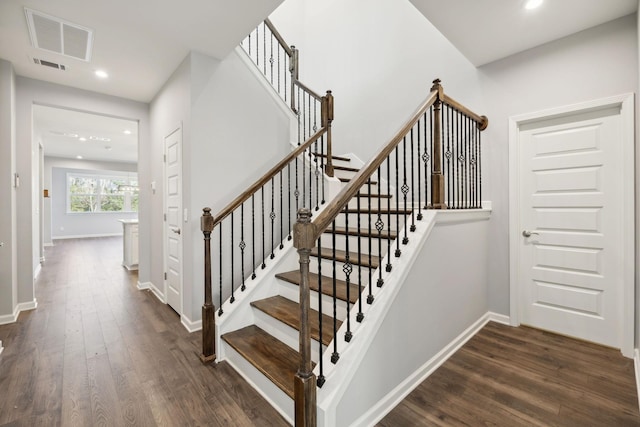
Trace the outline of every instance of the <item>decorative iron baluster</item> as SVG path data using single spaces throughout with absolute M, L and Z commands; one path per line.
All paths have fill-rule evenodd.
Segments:
M 245 280 L 245 262 L 244 253 L 246 246 L 244 239 L 244 201 L 241 206 L 241 240 L 239 244 L 239 247 L 241 251 L 241 278 L 242 282 L 241 287 L 241 291 L 244 291 L 246 289 Z
M 410 189 L 407 183 L 407 176 L 406 153 L 406 135 L 403 139 L 403 184 L 401 188 L 403 195 L 403 206 L 405 213 L 407 209 L 407 195 Z M 404 224 L 404 236 L 401 242 L 405 245 L 408 244 L 409 240 L 407 233 L 407 215 L 403 212 Z
M 357 322 L 361 322 L 364 318 L 362 307 L 362 258 L 361 237 L 362 239 L 361 230 L 361 194 L 359 190 L 356 196 L 357 207 L 356 211 L 357 211 L 356 217 L 357 221 L 357 253 L 358 275 L 358 311 L 356 319 Z M 348 216 L 348 212 L 346 215 Z
M 446 117 L 446 137 L 447 145 L 445 153 L 446 161 L 446 181 L 447 199 L 444 203 L 451 203 L 452 195 L 451 191 L 452 189 L 452 165 L 451 136 L 451 129 L 450 129 L 452 109 L 447 105 L 443 104 L 444 109 L 443 112 L 443 122 Z M 445 128 L 443 125 L 443 131 Z
M 266 25 L 263 21 L 263 72 L 266 77 L 267 73 L 266 64 L 267 63 L 266 56 Z
M 321 170 L 324 174 L 325 168 L 324 145 L 324 135 L 322 135 L 320 140 L 321 160 Z M 325 184 L 324 175 L 323 175 L 321 180 L 322 190 L 322 195 L 321 204 L 324 205 L 325 203 Z
M 481 134 L 481 130 L 479 127 L 477 131 L 478 155 L 477 153 L 478 176 L 478 187 L 479 191 L 478 204 L 478 208 L 482 208 L 483 203 L 482 194 L 482 161 L 481 163 L 482 155 Z
M 418 209 L 417 220 L 422 220 L 423 218 L 422 210 L 421 193 L 422 189 L 421 180 L 421 173 L 420 162 L 421 152 L 420 148 L 421 148 L 420 144 L 421 138 L 421 128 L 420 124 L 422 119 L 419 119 L 417 125 L 417 159 L 415 160 L 418 164 L 417 165 L 417 178 L 418 186 L 417 184 L 418 204 Z
M 274 231 L 275 220 L 277 216 L 275 212 L 274 202 L 274 198 L 275 188 L 274 178 L 272 176 L 271 181 L 271 211 L 269 215 L 271 222 L 271 246 L 270 244 L 271 250 L 270 259 L 275 259 L 274 248 L 275 248 Z
M 395 153 L 395 183 L 396 215 L 396 231 L 398 235 L 396 239 L 396 244 L 395 257 L 400 257 L 401 255 L 399 233 L 400 235 L 399 218 L 400 214 L 399 203 L 400 198 L 399 175 L 399 150 L 397 144 L 394 149 Z
M 343 271 L 345 275 L 346 289 L 346 312 L 347 330 L 345 334 L 344 338 L 346 342 L 350 342 L 353 335 L 351 331 L 350 314 L 350 277 L 353 270 L 352 264 L 350 260 L 349 243 L 349 224 L 348 219 L 349 215 L 347 214 L 345 217 L 345 250 L 346 256 L 345 262 L 343 266 Z M 335 226 L 335 220 L 334 222 L 334 228 Z
M 265 243 L 265 209 L 264 188 L 264 184 L 261 188 L 261 224 L 262 246 L 262 256 L 263 262 L 260 268 L 265 270 L 266 266 L 265 259 L 266 261 Z
M 410 231 L 414 233 L 416 229 L 414 212 L 415 210 L 415 192 L 414 169 L 414 129 L 412 126 L 410 133 L 410 155 L 411 177 L 411 222 Z
M 251 275 L 252 280 L 256 279 L 256 260 L 255 247 L 256 249 L 255 240 L 255 194 L 252 194 L 251 198 L 252 206 L 252 263 L 253 261 L 252 277 Z
M 332 275 L 333 293 L 332 297 L 333 307 L 333 332 L 334 340 L 333 338 L 334 347 L 333 352 L 331 356 L 331 361 L 334 365 L 339 359 L 339 355 L 337 345 L 337 341 L 336 337 L 338 336 L 337 331 L 337 296 L 336 255 L 336 232 L 335 219 L 332 223 Z M 317 251 L 321 251 L 320 247 Z
M 388 232 L 387 241 L 387 259 L 386 272 L 392 271 L 391 256 L 391 192 L 391 181 L 390 177 L 391 159 L 391 155 L 389 154 L 386 159 L 387 181 L 387 228 Z
M 375 223 L 375 226 L 378 233 L 378 253 L 379 259 L 381 262 L 383 258 L 382 251 L 382 231 L 384 228 L 384 221 L 382 220 L 381 191 L 382 176 L 380 166 L 377 170 L 378 182 L 378 191 L 377 195 L 378 201 L 378 217 Z M 384 283 L 382 276 L 382 269 L 380 264 L 378 267 L 379 276 L 377 280 L 377 287 L 382 287 Z M 370 246 L 370 256 L 373 252 Z
M 280 211 L 279 209 L 280 215 L 280 242 L 279 249 L 282 250 L 284 246 L 283 241 L 284 243 L 283 224 L 284 220 L 283 201 L 283 176 L 282 169 L 279 173 L 280 183 L 280 200 L 279 198 L 280 204 Z
M 233 238 L 234 232 L 234 213 L 232 210 L 230 219 L 231 223 L 231 237 L 230 242 L 231 248 L 230 252 L 231 264 L 231 293 L 230 302 L 231 304 L 235 302 L 234 287 L 235 287 L 234 280 L 235 276 L 234 271 L 234 236 Z
M 462 186 L 463 182 L 461 173 L 462 169 L 462 163 L 463 159 L 462 150 L 463 139 L 462 124 L 462 114 L 458 113 L 456 116 L 457 142 L 457 169 L 456 178 L 457 184 L 456 186 L 458 190 L 457 199 L 457 205 L 460 209 L 462 206 L 463 188 Z
M 317 383 L 318 387 L 322 387 L 326 380 L 324 375 L 323 364 L 323 355 L 324 351 L 323 346 L 323 314 L 322 305 L 323 301 L 322 284 L 322 263 L 320 255 L 320 248 L 322 248 L 321 239 L 321 233 L 317 241 L 318 255 L 317 259 L 318 263 L 317 270 L 318 268 L 318 301 L 319 323 L 319 340 L 318 338 L 319 346 L 319 374 L 317 378 Z
M 223 284 L 222 286 L 223 278 L 223 257 L 222 244 L 223 240 L 222 235 L 222 221 L 219 224 L 219 264 L 220 268 L 219 283 L 219 307 L 218 314 L 220 317 L 223 313 L 222 305 L 223 301 L 222 299 L 223 293 Z
M 372 304 L 374 300 L 372 285 L 373 280 L 372 251 L 372 220 L 371 185 L 372 185 L 370 176 L 367 181 L 367 222 L 368 226 L 367 230 L 368 246 L 368 253 L 369 251 L 368 260 L 368 290 L 367 303 Z
M 273 86 L 274 80 L 274 64 L 275 60 L 273 54 L 273 48 L 274 38 L 273 34 L 270 34 L 270 57 L 269 61 L 270 65 L 270 81 Z
M 289 232 L 287 240 L 289 241 L 292 240 L 292 235 L 291 233 L 292 229 L 291 218 L 292 220 L 291 199 L 291 165 L 290 162 L 287 166 L 288 181 L 287 179 L 288 185 L 288 218 Z

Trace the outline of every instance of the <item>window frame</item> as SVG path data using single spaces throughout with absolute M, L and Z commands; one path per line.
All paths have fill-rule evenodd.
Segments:
M 123 181 L 125 185 L 138 187 L 139 184 L 137 172 L 103 171 L 98 171 L 94 172 L 88 171 L 77 172 L 73 171 L 66 171 L 66 214 L 74 215 L 103 214 L 138 213 L 138 210 L 132 210 L 132 199 L 139 196 L 139 191 L 124 191 L 113 194 L 102 192 L 101 180 Z M 96 210 L 92 211 L 71 211 L 71 200 L 73 196 L 84 196 L 95 197 L 95 202 Z M 71 193 L 71 183 L 73 178 L 82 178 L 95 180 L 96 184 L 94 193 Z M 109 197 L 112 196 L 123 196 L 123 209 L 103 211 L 101 208 L 103 197 Z

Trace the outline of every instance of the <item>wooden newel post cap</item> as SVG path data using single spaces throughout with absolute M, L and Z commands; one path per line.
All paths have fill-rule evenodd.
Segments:
M 431 89 L 431 91 L 438 90 L 440 90 L 439 89 L 441 85 L 441 80 L 438 78 L 437 78 L 432 81 L 433 85 Z
M 201 230 L 204 232 L 209 232 L 213 231 L 214 225 L 214 219 L 212 215 L 211 214 L 211 209 L 207 207 L 203 208 L 203 214 L 201 218 Z
M 297 213 L 297 221 L 294 227 L 294 234 L 293 238 L 294 242 L 293 244 L 296 249 L 310 249 L 316 245 L 314 244 L 315 238 L 315 227 L 311 222 L 312 213 L 310 209 L 306 208 L 300 208 Z

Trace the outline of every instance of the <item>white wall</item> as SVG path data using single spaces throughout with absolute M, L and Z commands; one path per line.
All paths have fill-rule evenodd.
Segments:
M 493 202 L 493 213 L 491 223 L 492 248 L 489 261 L 489 298 L 491 310 L 503 314 L 509 314 L 509 248 L 508 240 L 509 200 L 508 193 L 509 163 L 508 118 L 512 116 L 629 92 L 636 92 L 638 88 L 638 44 L 635 16 L 628 16 L 479 68 L 490 125 L 483 138 L 487 160 L 483 169 L 488 192 Z
M 188 217 L 183 229 L 183 314 L 191 323 L 200 320 L 203 300 L 203 237 L 200 228 L 200 217 L 204 207 L 211 207 L 214 215 L 289 152 L 289 117 L 274 103 L 279 101 L 268 93 L 262 81 L 257 80 L 235 51 L 221 61 L 196 53 L 190 54 L 151 104 L 152 135 L 154 150 L 151 157 L 162 158 L 162 140 L 179 121 L 183 124 L 183 207 L 187 209 Z M 162 245 L 162 215 L 161 199 L 153 204 L 157 216 L 153 221 L 154 248 Z M 153 284 L 162 290 L 162 254 L 151 260 L 154 267 Z M 162 166 L 153 171 L 154 180 L 162 184 Z M 162 188 L 160 184 L 156 199 L 162 195 Z M 213 296 L 217 301 L 217 290 Z
M 488 312 L 486 288 L 489 244 L 489 220 L 472 220 L 467 222 L 440 223 L 435 225 L 399 293 L 390 307 L 383 324 L 367 351 L 367 355 L 360 364 L 349 386 L 337 406 L 335 423 L 325 421 L 326 425 L 349 426 L 361 415 L 366 413 L 404 381 L 414 374 L 423 372 L 429 361 L 473 324 Z
M 89 173 L 97 171 L 132 172 L 137 173 L 137 165 L 133 163 L 105 162 L 86 160 L 68 159 L 53 157 L 45 157 L 44 168 L 44 188 L 49 189 L 49 198 L 44 199 L 43 217 L 44 221 L 44 239 L 45 244 L 51 243 L 52 239 L 60 238 L 114 235 L 122 234 L 122 224 L 117 220 L 122 219 L 137 219 L 139 215 L 135 212 L 109 212 L 89 214 L 68 214 L 66 209 L 67 193 L 67 185 L 66 176 L 67 172 Z
M 16 248 L 16 235 L 15 231 L 16 219 L 15 190 L 12 184 L 15 167 L 15 75 L 11 63 L 0 59 L 0 201 L 0 241 L 2 245 L 0 249 L 0 317 L 12 315 L 17 303 L 17 279 Z
M 353 152 L 366 162 L 380 146 L 390 140 L 428 94 L 434 78 L 441 78 L 446 93 L 480 114 L 485 114 L 475 67 L 459 53 L 409 1 L 385 0 L 328 0 L 324 1 L 286 1 L 270 17 L 287 42 L 300 47 L 300 80 L 321 94 L 327 89 L 331 89 L 335 98 L 335 119 L 333 123 L 335 153 Z
M 17 219 L 16 233 L 19 237 L 17 246 L 18 272 L 18 303 L 28 303 L 34 301 L 34 273 L 39 261 L 39 186 L 38 147 L 33 133 L 32 118 L 32 105 L 39 104 L 82 111 L 139 121 L 139 153 L 145 153 L 148 149 L 148 104 L 123 99 L 21 77 L 17 77 L 16 84 L 16 168 L 21 178 L 21 186 L 17 189 L 16 202 L 17 210 L 20 214 Z M 139 179 L 141 187 L 140 198 L 140 236 L 141 254 L 150 252 L 149 239 L 149 228 L 145 226 L 149 212 L 144 209 L 145 201 L 148 196 L 149 170 L 149 159 L 145 156 L 139 156 Z M 140 261 L 139 278 L 143 279 L 149 272 L 149 263 L 142 257 Z

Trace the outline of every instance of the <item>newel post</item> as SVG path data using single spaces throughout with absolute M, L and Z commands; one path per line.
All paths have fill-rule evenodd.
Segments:
M 291 109 L 295 112 L 297 112 L 295 100 L 295 84 L 298 80 L 299 76 L 299 51 L 293 44 L 290 48 L 292 52 L 289 62 L 289 70 L 291 75 L 290 94 L 290 103 Z
M 334 170 L 332 160 L 332 123 L 334 116 L 334 98 L 331 90 L 327 90 L 326 95 L 322 99 L 322 108 L 321 112 L 322 120 L 322 126 L 327 128 L 327 158 L 325 168 L 325 173 L 332 178 L 334 175 Z
M 432 177 L 431 184 L 431 196 L 432 198 L 430 208 L 435 209 L 446 209 L 444 185 L 444 177 L 442 171 L 442 146 L 443 142 L 442 138 L 441 119 L 441 108 L 443 96 L 443 90 L 439 79 L 434 79 L 431 91 L 437 90 L 438 94 L 437 98 L 434 104 L 434 117 L 433 138 L 434 144 Z
M 317 423 L 316 414 L 316 378 L 313 373 L 311 357 L 311 345 L 309 315 L 310 307 L 309 261 L 311 249 L 315 246 L 315 227 L 311 222 L 311 210 L 302 207 L 297 214 L 297 221 L 294 227 L 294 246 L 299 253 L 300 275 L 300 321 L 299 342 L 300 364 L 294 379 L 295 421 L 295 425 L 299 427 L 315 427 Z
M 204 303 L 202 307 L 202 353 L 200 357 L 203 363 L 209 363 L 215 360 L 215 308 L 212 301 L 211 257 L 211 236 L 214 226 L 214 219 L 209 208 L 204 208 L 201 220 L 201 229 L 204 235 L 204 293 L 205 291 Z

